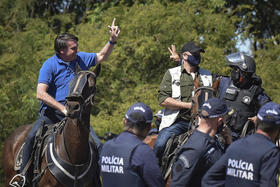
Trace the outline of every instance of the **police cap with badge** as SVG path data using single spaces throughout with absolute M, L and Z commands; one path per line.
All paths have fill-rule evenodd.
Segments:
M 125 116 L 126 119 L 134 124 L 139 125 L 149 125 L 152 123 L 153 117 L 153 113 L 150 107 L 145 104 L 141 102 L 137 102 L 131 106 L 130 107 L 126 113 Z
M 278 126 L 280 127 L 280 105 L 276 103 L 272 102 L 269 102 L 267 103 L 261 107 L 257 115 L 259 121 L 269 124 L 273 125 Z
M 200 117 L 207 118 L 214 118 L 222 116 L 226 114 L 227 114 L 228 110 L 227 106 L 221 99 L 215 98 L 211 98 L 205 102 L 202 106 L 199 112 Z

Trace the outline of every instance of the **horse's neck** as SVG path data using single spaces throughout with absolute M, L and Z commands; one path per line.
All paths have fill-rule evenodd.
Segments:
M 200 87 L 199 78 L 198 80 L 198 76 L 195 72 L 194 75 L 194 79 L 193 77 L 194 81 L 194 88 L 196 89 Z
M 79 120 L 75 119 L 68 118 L 66 121 L 65 127 L 64 128 L 62 134 L 57 136 L 57 142 L 56 140 L 57 145 L 56 147 L 58 152 L 62 159 L 66 160 L 73 164 L 82 164 L 86 162 L 89 158 L 89 142 L 88 144 L 89 134 L 89 118 L 87 119 L 84 118 L 82 123 L 86 123 L 84 124 L 80 124 Z

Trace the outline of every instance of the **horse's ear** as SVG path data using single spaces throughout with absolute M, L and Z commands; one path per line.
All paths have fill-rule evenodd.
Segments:
M 216 80 L 213 84 L 212 88 L 217 92 L 218 90 L 221 79 L 221 76 L 218 76 L 216 79 Z
M 96 77 L 98 77 L 100 73 L 101 69 L 101 63 L 98 63 L 96 67 L 93 71 L 95 73 Z

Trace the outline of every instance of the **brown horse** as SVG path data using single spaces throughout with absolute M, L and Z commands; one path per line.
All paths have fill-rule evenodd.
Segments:
M 192 99 L 192 104 L 191 113 L 192 117 L 190 122 L 191 124 L 191 128 L 193 129 L 198 125 L 199 121 L 199 112 L 200 108 L 203 104 L 206 101 L 212 97 L 216 97 L 216 93 L 217 93 L 220 81 L 220 77 L 218 77 L 211 87 L 200 86 L 197 76 L 194 79 L 194 95 Z M 170 183 L 170 179 L 171 169 L 172 165 L 171 160 L 174 159 L 174 154 L 179 147 L 186 141 L 192 130 L 188 132 L 181 135 L 177 137 L 172 137 L 168 140 L 166 145 L 170 144 L 170 146 L 166 146 L 166 148 L 164 154 L 168 154 L 168 162 L 169 164 L 165 166 L 161 166 L 161 169 L 163 173 L 164 177 L 164 178 L 167 182 L 165 187 L 168 187 Z M 144 139 L 144 143 L 148 144 L 152 149 L 154 145 L 157 138 L 157 134 L 153 134 L 153 135 L 148 136 Z M 173 142 L 177 143 L 176 144 L 177 145 L 173 145 Z M 180 142 L 182 142 L 181 144 L 177 144 Z
M 203 103 L 212 97 L 216 97 L 216 93 L 217 93 L 220 81 L 220 77 L 218 77 L 211 87 L 201 87 L 197 78 L 196 76 L 194 79 L 194 86 L 195 90 L 194 91 L 194 95 L 192 99 L 192 105 L 191 112 L 192 116 L 191 121 L 192 127 L 193 129 L 196 125 L 197 126 L 199 118 L 198 119 L 199 110 Z M 148 144 L 152 149 L 154 146 L 154 144 L 157 138 L 157 134 L 153 134 L 148 136 L 144 139 L 144 143 Z
M 101 67 L 98 66 L 95 73 L 88 71 L 80 71 L 70 83 L 70 93 L 66 99 L 66 107 L 69 114 L 60 124 L 59 128 L 49 139 L 48 144 L 43 155 L 39 174 L 36 178 L 37 178 L 36 184 L 32 185 L 57 187 L 64 186 L 101 186 L 99 177 L 98 156 L 96 147 L 93 141 L 89 141 L 90 123 L 90 112 L 95 94 L 96 88 L 96 79 Z M 15 130 L 5 141 L 3 151 L 3 168 L 7 186 L 9 186 L 9 182 L 17 173 L 14 169 L 15 158 L 18 152 L 32 126 L 28 125 L 26 126 L 22 126 Z
M 197 77 L 195 77 L 194 82 L 194 89 L 195 87 L 194 95 L 192 99 L 192 103 L 193 103 L 191 110 L 191 114 L 192 116 L 191 120 L 192 128 L 193 129 L 198 126 L 199 120 L 199 113 L 200 109 L 204 103 L 205 102 L 209 99 L 213 97 L 216 97 L 218 90 L 218 89 L 220 82 L 220 77 L 217 78 L 213 84 L 212 87 L 204 86 L 200 86 L 199 81 L 198 83 Z

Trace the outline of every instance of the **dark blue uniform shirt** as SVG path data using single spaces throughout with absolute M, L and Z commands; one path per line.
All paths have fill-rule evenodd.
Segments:
M 227 118 L 227 125 L 232 129 L 233 133 L 234 140 L 239 138 L 245 125 L 248 120 L 248 118 L 256 116 L 258 111 L 260 107 L 271 100 L 265 93 L 261 87 L 260 80 L 258 84 L 254 83 L 249 88 L 243 89 L 236 87 L 232 82 L 230 78 L 226 77 L 222 77 L 219 87 L 220 98 L 224 100 L 230 111 L 232 111 L 230 115 Z M 248 132 L 254 127 L 250 124 L 248 128 Z
M 229 146 L 226 152 L 208 171 L 205 175 L 202 181 L 202 186 L 205 187 L 228 186 L 229 187 L 233 186 L 244 187 L 276 187 L 278 182 L 278 174 L 280 166 L 280 155 L 279 150 L 272 141 L 262 134 L 257 133 L 235 141 Z
M 120 149 L 121 149 L 122 145 L 126 147 L 126 144 L 131 142 L 131 143 L 135 144 L 136 143 L 138 144 L 134 150 L 132 151 L 130 156 L 131 160 L 130 164 L 131 164 L 129 168 L 132 168 L 133 172 L 137 174 L 143 180 L 142 182 L 146 185 L 144 186 L 155 187 L 162 187 L 165 185 L 164 180 L 161 173 L 154 153 L 150 147 L 142 142 L 137 136 L 129 132 L 125 131 L 113 140 L 115 145 L 118 144 Z M 112 154 L 121 150 L 109 150 Z M 140 185 L 134 184 L 125 184 L 128 186 L 138 186 Z M 105 150 L 108 142 L 106 142 L 103 147 Z M 118 186 L 116 183 L 113 185 Z M 101 158 L 102 156 L 102 150 L 101 152 Z
M 170 187 L 177 187 L 184 186 L 197 187 L 201 186 L 201 180 L 204 175 L 209 168 L 223 155 L 223 151 L 220 145 L 216 139 L 210 137 L 209 135 L 199 131 L 196 129 L 179 151 L 179 153 L 175 156 L 177 157 L 172 169 L 171 180 Z
M 219 90 L 220 98 L 223 99 L 225 95 L 226 91 L 226 89 L 230 86 L 231 80 L 229 77 L 222 77 L 219 85 Z M 261 106 L 266 103 L 270 101 L 271 101 L 270 97 L 266 95 L 266 94 L 263 90 L 257 97 L 257 104 L 258 102 L 259 106 Z

